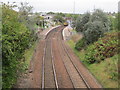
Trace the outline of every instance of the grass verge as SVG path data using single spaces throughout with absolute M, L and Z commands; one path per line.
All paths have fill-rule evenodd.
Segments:
M 27 49 L 24 54 L 25 61 L 26 67 L 27 70 L 30 64 L 30 62 L 33 56 L 35 48 L 36 48 L 38 41 L 37 41 L 30 47 L 32 48 Z

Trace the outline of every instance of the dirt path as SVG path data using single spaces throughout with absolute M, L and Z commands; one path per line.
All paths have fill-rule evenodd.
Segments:
M 16 88 L 88 88 L 86 89 L 93 88 L 101 88 L 101 86 L 96 80 L 85 67 L 79 60 L 78 58 L 69 47 L 70 46 L 67 46 L 63 39 L 62 34 L 63 26 L 61 26 L 59 27 L 54 29 L 50 32 L 48 34 L 45 39 L 40 41 L 40 43 L 39 43 L 35 53 L 34 56 L 33 60 L 31 62 L 30 68 L 31 72 L 27 74 L 29 75 L 28 76 L 25 82 L 20 82 L 23 83 Z M 24 78 L 23 81 L 25 80 Z

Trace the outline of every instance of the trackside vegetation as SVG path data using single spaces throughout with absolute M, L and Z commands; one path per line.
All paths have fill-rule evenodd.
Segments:
M 79 58 L 85 65 L 96 78 L 101 84 L 104 88 L 118 88 L 118 74 L 119 76 L 118 71 L 118 64 L 119 60 L 118 58 L 119 54 L 118 49 L 119 49 L 118 44 L 118 40 L 117 38 L 116 39 L 112 37 L 114 35 L 111 34 L 115 33 L 113 34 L 117 34 L 117 32 L 112 32 L 107 35 L 112 35 L 108 37 L 109 36 L 103 36 L 105 37 L 101 38 L 97 41 L 95 43 L 83 48 L 84 49 L 79 50 L 75 49 L 75 45 L 76 46 L 74 41 L 73 40 L 69 40 L 68 43 L 72 49 L 73 49 L 75 53 Z M 96 45 L 97 43 L 98 45 L 98 46 Z M 106 37 L 106 41 L 105 39 Z M 116 36 L 115 36 L 116 37 L 118 37 Z M 110 41 L 107 41 L 108 40 Z M 107 43 L 108 42 L 110 43 Z M 114 44 L 115 43 L 117 44 Z
M 28 28 L 27 27 L 24 23 L 25 22 L 20 22 L 19 13 L 14 10 L 13 11 L 13 7 L 9 5 L 3 4 L 2 7 L 2 26 L 3 24 L 2 29 L 2 77 L 3 75 L 2 82 L 2 87 L 5 88 L 11 88 L 15 83 L 19 74 L 20 73 L 25 70 L 26 66 L 25 64 L 25 60 L 24 56 L 25 50 L 30 48 L 36 40 L 37 39 L 34 34 L 33 31 L 32 31 Z
M 119 51 L 118 38 L 118 32 L 120 35 L 120 32 L 119 32 L 113 31 L 115 32 L 108 33 L 103 37 L 101 38 L 96 42 L 92 44 L 87 47 L 86 52 L 85 58 L 86 62 L 91 64 L 92 63 L 98 62 L 97 63 L 101 62 L 101 61 L 106 59 L 107 58 L 111 57 L 119 53 L 118 49 Z
M 119 76 L 118 71 L 118 57 L 120 53 L 119 51 L 120 49 L 118 36 L 120 35 L 120 31 L 118 31 L 118 26 L 120 26 L 118 22 L 119 18 L 119 14 L 114 14 L 114 18 L 112 15 L 108 15 L 101 10 L 96 10 L 91 14 L 87 13 L 80 18 L 76 21 L 76 25 L 75 27 L 77 32 L 81 32 L 83 34 L 83 38 L 78 41 L 77 43 L 72 40 L 72 39 L 68 41 L 68 43 L 75 53 L 85 65 L 96 78 L 101 84 L 104 88 L 118 88 L 118 81 L 119 83 L 118 76 Z

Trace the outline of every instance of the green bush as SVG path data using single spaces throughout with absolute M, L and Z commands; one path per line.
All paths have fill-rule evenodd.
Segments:
M 11 88 L 16 81 L 18 76 L 18 73 L 23 70 L 25 66 L 24 64 L 24 60 L 23 55 L 25 50 L 30 47 L 30 44 L 36 39 L 33 36 L 31 31 L 27 29 L 25 25 L 24 24 L 19 22 L 18 16 L 18 12 L 14 11 L 10 6 L 6 5 L 2 5 L 2 9 L 3 13 L 2 18 L 3 23 L 2 34 L 2 71 L 3 69 L 2 73 L 3 77 L 2 80 L 2 84 L 3 88 Z
M 85 39 L 83 37 L 82 39 L 78 41 L 75 45 L 75 49 L 77 50 L 81 50 L 84 46 L 85 48 Z
M 89 46 L 86 51 L 85 56 L 85 61 L 90 64 L 95 62 L 96 61 L 95 57 L 94 57 L 97 51 L 98 50 L 93 49 L 96 47 L 93 45 L 89 45 Z
M 113 56 L 118 53 L 119 46 L 118 45 L 118 32 L 110 32 L 112 33 L 108 33 L 104 36 L 106 37 L 101 38 L 96 42 L 93 44 L 88 46 L 86 51 L 85 60 L 86 62 L 90 63 L 99 62 L 105 59 L 106 58 L 112 57 Z

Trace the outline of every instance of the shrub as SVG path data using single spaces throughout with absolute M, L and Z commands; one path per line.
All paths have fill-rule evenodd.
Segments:
M 83 37 L 82 39 L 78 41 L 75 45 L 75 49 L 80 50 L 84 47 L 85 47 L 85 39 Z
M 22 71 L 25 66 L 24 65 L 24 60 L 23 55 L 25 50 L 30 47 L 31 41 L 32 43 L 35 39 L 35 38 L 31 36 L 33 36 L 31 31 L 27 29 L 25 25 L 24 24 L 19 22 L 18 15 L 19 14 L 7 5 L 3 5 L 2 8 L 3 13 L 2 18 L 3 23 L 2 34 L 2 73 L 3 77 L 2 80 L 2 84 L 3 88 L 11 88 L 14 83 L 16 82 L 18 75 L 18 71 Z
M 90 64 L 95 62 L 96 60 L 94 56 L 97 51 L 94 49 L 96 47 L 93 45 L 89 45 L 89 46 L 86 51 L 85 57 L 85 61 Z
M 89 63 L 100 62 L 100 61 L 106 59 L 104 58 L 108 58 L 113 56 L 118 53 L 119 53 L 118 50 L 119 49 L 118 42 L 118 32 L 110 32 L 112 33 L 108 33 L 104 36 L 106 37 L 101 38 L 96 42 L 93 44 L 88 46 L 86 51 L 85 60 L 85 61 Z

